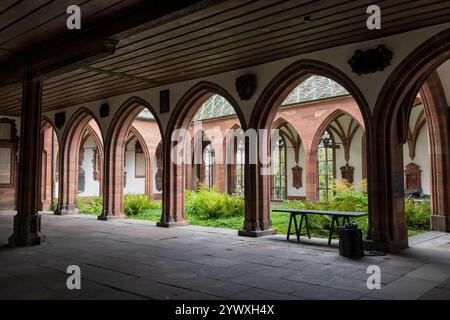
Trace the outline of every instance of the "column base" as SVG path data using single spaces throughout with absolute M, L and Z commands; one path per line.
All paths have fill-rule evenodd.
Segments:
M 79 214 L 79 211 L 77 210 L 58 210 L 54 212 L 54 215 L 62 216 L 66 216 L 71 215 Z
M 407 239 L 403 240 L 392 241 L 379 241 L 367 240 L 367 239 L 363 241 L 363 246 L 364 250 L 377 251 L 391 253 L 398 253 L 407 248 L 408 248 L 408 241 Z
M 448 216 L 438 215 L 431 215 L 430 219 L 431 219 L 432 230 L 434 231 L 449 232 L 450 232 L 450 220 Z
M 43 243 L 45 239 L 44 238 L 40 231 L 41 229 L 41 215 L 24 216 L 20 216 L 16 215 L 14 218 L 14 234 L 10 236 L 8 240 L 9 246 L 14 247 L 18 247 L 39 245 Z
M 127 219 L 127 216 L 123 214 L 119 214 L 121 215 L 99 215 L 97 218 L 98 220 L 103 221 L 107 221 L 120 220 Z
M 183 221 L 179 221 L 177 222 L 173 221 L 169 222 L 164 222 L 160 221 L 156 223 L 157 227 L 170 228 L 172 227 L 183 226 L 189 225 L 188 221 L 184 220 Z
M 249 231 L 244 229 L 238 230 L 238 236 L 251 237 L 260 237 L 264 236 L 273 235 L 277 234 L 277 231 L 275 229 L 269 228 L 271 229 L 263 230 L 253 230 Z

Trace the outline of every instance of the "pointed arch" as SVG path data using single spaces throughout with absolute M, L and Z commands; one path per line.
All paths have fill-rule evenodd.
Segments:
M 52 123 L 46 116 L 42 116 L 41 127 L 41 134 L 40 147 L 42 159 L 40 165 L 38 180 L 40 181 L 38 193 L 40 196 L 39 210 L 50 210 L 55 197 L 55 186 L 56 175 L 59 171 L 57 160 L 59 155 L 59 136 Z
M 123 211 L 124 161 L 125 153 L 125 145 L 127 137 L 132 128 L 132 124 L 135 119 L 144 109 L 148 109 L 152 114 L 158 126 L 160 136 L 164 139 L 164 132 L 159 118 L 152 105 L 140 97 L 134 96 L 126 100 L 118 109 L 115 113 L 109 126 L 106 137 L 105 150 L 105 161 L 103 185 L 104 185 L 103 210 L 99 218 L 101 220 L 106 220 L 114 218 L 125 218 Z
M 142 148 L 143 154 L 144 152 L 145 166 L 145 194 L 149 196 L 151 199 L 153 186 L 151 176 L 152 178 L 152 172 L 151 157 L 149 149 L 147 144 L 144 138 L 137 128 L 132 125 L 130 129 L 130 133 L 134 135 L 137 139 Z
M 93 120 L 100 129 L 99 121 L 89 109 L 82 107 L 77 110 L 71 117 L 64 130 L 61 141 L 60 152 L 60 173 L 59 182 L 58 207 L 54 214 L 62 215 L 76 213 L 77 209 L 76 205 L 76 201 L 78 190 L 78 174 L 79 152 L 84 133 L 89 124 Z M 101 131 L 98 139 L 103 138 Z
M 246 120 L 238 104 L 232 95 L 222 87 L 214 83 L 206 81 L 201 81 L 189 89 L 180 99 L 172 112 L 168 122 L 167 132 L 165 137 L 164 150 L 164 169 L 164 176 L 163 213 L 159 226 L 167 227 L 174 224 L 185 224 L 184 207 L 184 188 L 185 184 L 184 165 L 175 163 L 171 157 L 172 152 L 180 153 L 184 155 L 184 147 L 188 126 L 197 111 L 204 102 L 214 94 L 220 95 L 230 103 L 237 115 L 243 129 L 247 128 Z
M 371 129 L 371 113 L 366 99 L 358 87 L 344 72 L 329 64 L 311 59 L 304 59 L 295 62 L 286 67 L 275 76 L 263 90 L 257 101 L 248 126 L 256 130 L 261 129 L 269 129 L 279 108 L 285 99 L 296 86 L 312 75 L 317 75 L 326 77 L 334 81 L 344 87 L 352 96 L 361 111 L 362 116 L 367 132 L 366 139 L 372 140 Z M 246 205 L 246 220 L 244 230 L 239 234 L 244 235 L 254 236 L 273 233 L 270 220 L 270 206 L 269 195 L 270 193 L 268 176 L 259 174 L 260 170 L 265 170 L 263 163 L 253 165 L 249 163 L 246 169 L 246 180 L 250 182 L 250 186 L 246 190 L 246 198 L 253 200 Z M 260 153 L 258 143 L 251 152 Z M 308 174 L 307 184 L 313 178 Z M 263 149 L 270 150 L 266 145 Z M 265 141 L 271 141 L 266 137 Z M 308 166 L 305 171 L 309 172 Z M 367 152 L 370 153 L 369 147 Z
M 406 141 L 407 131 L 405 122 L 412 106 L 419 92 L 424 102 L 429 130 L 431 154 L 432 188 L 432 225 L 435 230 L 450 231 L 450 220 L 449 216 L 450 206 L 448 195 L 450 191 L 450 171 L 448 105 L 435 69 L 450 58 L 450 29 L 446 29 L 427 40 L 419 46 L 402 61 L 393 71 L 383 86 L 377 99 L 374 111 L 374 131 L 377 137 L 377 143 L 372 140 L 373 160 L 374 165 L 369 171 L 371 176 L 379 177 L 372 192 L 377 201 L 370 204 L 371 212 L 378 213 L 372 217 L 373 224 L 369 224 L 369 237 L 381 247 L 386 247 L 391 251 L 398 251 L 408 246 L 406 222 L 404 216 L 403 186 L 403 163 L 402 144 Z

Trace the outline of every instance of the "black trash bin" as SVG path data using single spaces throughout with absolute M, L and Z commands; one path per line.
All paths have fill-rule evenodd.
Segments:
M 339 254 L 346 257 L 359 257 L 364 256 L 362 231 L 356 224 L 352 223 L 344 226 L 339 227 Z

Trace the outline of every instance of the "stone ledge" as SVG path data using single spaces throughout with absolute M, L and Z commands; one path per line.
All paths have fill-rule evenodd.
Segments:
M 238 230 L 238 236 L 251 237 L 260 237 L 277 234 L 277 232 L 275 229 L 261 230 L 256 230 L 248 231 L 244 229 L 240 229 L 242 230 Z
M 56 211 L 55 210 L 54 215 L 60 216 L 75 215 L 79 213 L 79 211 L 77 210 L 62 210 L 60 211 Z
M 106 215 L 108 216 L 103 215 L 99 215 L 97 218 L 98 220 L 103 221 L 107 221 L 122 220 L 127 219 L 127 216 L 125 215 Z
M 168 228 L 180 226 L 186 226 L 190 224 L 186 221 L 174 222 L 163 222 L 159 221 L 161 222 L 157 222 L 156 225 L 158 227 Z

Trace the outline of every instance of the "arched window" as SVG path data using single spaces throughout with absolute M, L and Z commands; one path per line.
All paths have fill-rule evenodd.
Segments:
M 330 131 L 325 131 L 319 144 L 318 151 L 318 161 L 319 181 L 318 186 L 319 192 L 319 196 L 320 200 L 327 201 L 333 194 L 333 180 L 335 177 L 335 143 L 333 137 L 329 132 Z
M 286 195 L 286 149 L 284 139 L 280 137 L 276 143 L 275 148 L 273 152 L 273 160 L 274 172 L 272 178 L 272 200 L 284 200 Z

